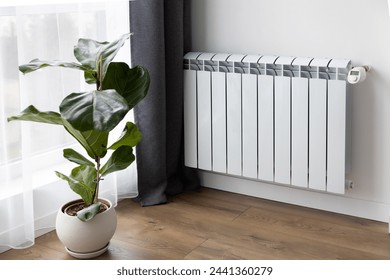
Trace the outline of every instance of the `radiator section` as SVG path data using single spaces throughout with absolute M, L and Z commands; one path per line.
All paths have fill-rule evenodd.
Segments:
M 199 53 L 191 52 L 184 56 L 184 122 L 185 166 L 251 179 L 315 190 L 343 194 L 345 189 L 346 166 L 348 159 L 346 155 L 347 109 L 347 74 L 351 67 L 350 60 L 231 54 Z

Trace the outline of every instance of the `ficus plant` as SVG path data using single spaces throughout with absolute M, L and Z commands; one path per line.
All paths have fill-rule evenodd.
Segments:
M 48 61 L 35 59 L 26 64 L 18 66 L 20 71 L 25 74 L 47 67 L 61 67 L 75 69 L 83 71 L 86 84 L 96 84 L 96 90 L 85 92 L 71 93 L 64 98 L 59 106 L 59 112 L 47 111 L 40 111 L 31 104 L 18 115 L 9 117 L 8 121 L 16 120 L 38 122 L 62 126 L 84 149 L 89 159 L 71 148 L 63 149 L 63 156 L 68 160 L 78 165 L 71 170 L 70 176 L 56 171 L 56 175 L 67 182 L 72 190 L 80 196 L 87 207 L 77 213 L 77 217 L 81 220 L 86 221 L 94 217 L 99 211 L 101 204 L 98 200 L 100 183 L 104 176 L 117 171 L 125 169 L 136 159 L 132 149 L 141 141 L 141 133 L 133 122 L 127 122 L 119 139 L 113 143 L 108 144 L 109 134 L 120 122 L 131 109 L 146 96 L 151 81 L 147 69 L 141 66 L 129 67 L 125 62 L 113 62 L 113 58 L 132 34 L 125 34 L 113 42 L 100 42 L 90 39 L 79 39 L 77 45 L 74 46 L 74 55 L 78 62 Z M 102 160 L 111 149 L 110 156 L 103 164 Z

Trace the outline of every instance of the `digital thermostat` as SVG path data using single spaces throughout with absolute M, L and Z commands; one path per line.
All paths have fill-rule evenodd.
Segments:
M 370 70 L 370 67 L 366 66 L 359 66 L 353 68 L 349 71 L 347 79 L 349 83 L 354 84 L 364 81 L 366 77 L 366 72 Z

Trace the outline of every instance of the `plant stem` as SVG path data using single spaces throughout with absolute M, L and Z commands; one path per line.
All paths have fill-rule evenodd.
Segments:
M 100 157 L 97 157 L 95 161 L 96 161 L 96 185 L 93 197 L 93 203 L 97 203 L 98 202 L 98 198 L 100 182 L 101 177 L 100 174 L 99 169 L 100 171 Z
M 99 76 L 98 79 L 98 81 L 97 86 L 98 84 L 98 89 L 99 91 L 102 90 L 102 85 L 103 87 L 102 82 L 103 84 L 102 78 L 103 72 L 102 65 L 103 67 L 102 62 L 102 57 L 100 57 L 100 59 L 99 64 L 100 64 L 98 76 Z
M 96 157 L 95 162 L 96 160 L 96 185 L 93 197 L 93 203 L 97 203 L 98 202 L 99 190 L 100 182 L 101 178 L 100 173 L 100 157 Z M 100 59 L 99 64 L 100 64 L 98 76 L 96 84 L 97 88 L 98 91 L 102 90 L 102 59 Z

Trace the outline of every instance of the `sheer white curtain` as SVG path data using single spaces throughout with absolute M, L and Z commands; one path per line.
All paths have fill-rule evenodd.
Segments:
M 70 190 L 66 183 L 54 176 L 54 169 L 68 174 L 73 166 L 62 157 L 62 148 L 71 146 L 77 149 L 78 145 L 66 132 L 62 127 L 28 122 L 7 122 L 8 116 L 17 114 L 31 103 L 40 110 L 46 111 L 50 110 L 57 111 L 60 101 L 69 93 L 82 91 L 87 89 L 81 71 L 56 68 L 45 69 L 23 76 L 18 72 L 18 66 L 35 58 L 50 60 L 58 59 L 66 61 L 74 61 L 73 48 L 79 38 L 92 38 L 99 41 L 110 41 L 129 31 L 129 1 L 114 1 L 72 4 L 68 3 L 31 5 L 31 1 L 29 6 L 17 5 L 6 7 L 0 7 L 0 252 L 8 248 L 21 248 L 32 245 L 37 234 L 43 229 L 53 229 L 56 212 L 62 203 L 77 196 Z M 137 195 L 137 186 L 136 167 L 134 162 L 130 168 L 105 179 L 102 186 L 101 195 L 116 204 L 118 197 L 131 197 Z M 116 59 L 130 63 L 130 48 L 128 43 L 121 50 Z M 116 132 L 117 137 L 125 125 L 120 124 Z M 132 113 L 128 113 L 127 120 L 132 120 Z

